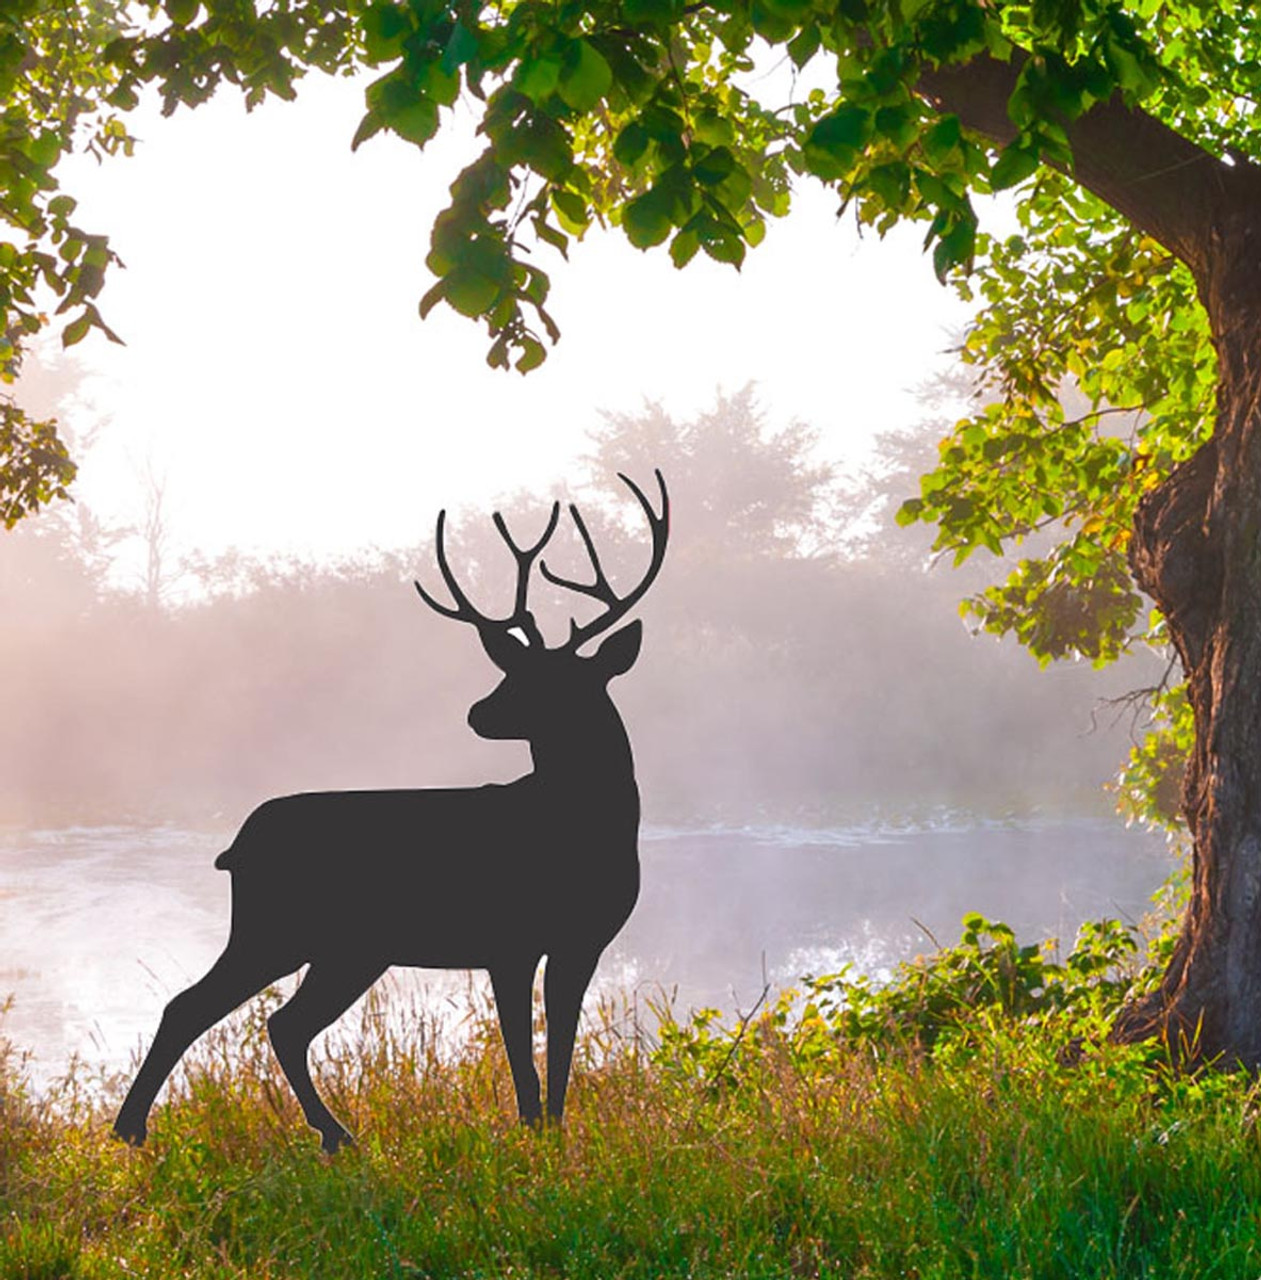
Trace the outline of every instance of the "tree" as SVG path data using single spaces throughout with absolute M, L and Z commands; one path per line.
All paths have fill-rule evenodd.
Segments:
M 141 522 L 135 531 L 144 546 L 145 556 L 142 580 L 142 593 L 145 606 L 150 612 L 160 612 L 169 601 L 173 583 L 171 535 L 168 520 L 168 481 L 165 473 L 156 468 L 150 457 L 141 468 L 137 468 L 137 476 L 143 496 L 143 514 Z
M 1160 609 L 1155 625 L 1181 657 L 1195 729 L 1184 808 L 1195 848 L 1194 893 L 1184 932 L 1160 992 L 1122 1018 L 1119 1035 L 1167 1032 L 1251 1064 L 1261 1064 L 1261 549 L 1255 512 L 1261 509 L 1261 128 L 1256 108 L 1261 22 L 1250 4 L 1201 0 L 712 0 L 498 0 L 343 0 L 167 0 L 140 6 L 148 20 L 135 27 L 107 0 L 12 0 L 0 21 L 0 80 L 9 104 L 0 167 L 0 208 L 28 243 L 0 247 L 12 356 L 41 320 L 31 290 L 38 275 L 62 297 L 68 344 L 103 324 L 93 302 L 111 255 L 107 242 L 72 226 L 73 199 L 55 190 L 54 161 L 80 134 L 102 150 L 129 145 L 117 115 L 155 84 L 168 111 L 205 100 L 223 80 L 239 84 L 251 105 L 270 93 L 288 97 L 306 69 L 378 68 L 355 146 L 385 128 L 423 147 L 462 94 L 481 111 L 482 153 L 461 173 L 433 230 L 423 314 L 442 301 L 488 325 L 491 364 L 529 371 L 559 334 L 547 310 L 548 276 L 526 251 L 538 240 L 562 251 L 596 219 L 615 224 L 641 249 L 664 244 L 679 267 L 699 253 L 736 265 L 790 203 L 790 179 L 807 174 L 835 187 L 860 220 L 882 231 L 900 218 L 923 221 L 937 275 L 986 301 L 964 351 L 995 391 L 992 406 L 955 430 L 902 519 L 936 522 L 939 544 L 964 559 L 977 546 L 997 551 L 1046 526 L 1063 535 L 1049 554 L 1029 557 L 974 605 L 985 626 L 1015 632 L 1043 658 L 1076 653 L 1106 662 L 1143 630 L 1141 588 Z M 823 82 L 783 104 L 761 102 L 748 75 L 765 46 Z M 1022 234 L 1000 241 L 979 233 L 972 193 L 1015 188 Z M 1067 414 L 1055 393 L 1071 380 L 1089 407 Z
M 0 331 L 0 383 L 10 387 L 19 377 L 25 345 L 48 324 L 46 289 L 58 300 L 57 315 L 71 314 L 63 330 L 63 344 L 71 346 L 95 327 L 117 342 L 93 301 L 103 285 L 106 267 L 117 260 L 105 236 L 91 233 L 74 224 L 75 199 L 60 191 L 53 172 L 59 159 L 79 144 L 99 157 L 132 147 L 125 127 L 103 100 L 117 82 L 117 71 L 100 59 L 101 49 L 124 30 L 121 6 L 105 0 L 53 3 L 48 0 L 11 0 L 0 13 L 0 103 L 4 103 L 0 139 L 0 220 L 18 242 L 0 238 L 0 303 L 5 313 Z M 66 497 L 76 468 L 52 418 L 34 419 L 8 394 L 0 392 L 0 524 L 7 528 L 55 499 Z
M 648 476 L 659 467 L 679 492 L 691 495 L 689 506 L 675 517 L 690 526 L 692 540 L 722 545 L 731 555 L 782 556 L 822 543 L 836 533 L 827 520 L 833 497 L 833 468 L 814 457 L 818 432 L 797 421 L 777 430 L 770 429 L 758 404 L 753 384 L 749 384 L 733 394 L 718 393 L 713 407 L 684 422 L 676 422 L 660 404 L 649 403 L 640 414 L 605 412 L 603 426 L 592 433 L 593 455 L 588 459 L 591 483 L 608 485 L 617 472 Z

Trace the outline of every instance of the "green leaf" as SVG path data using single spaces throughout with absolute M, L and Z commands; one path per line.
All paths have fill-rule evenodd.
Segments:
M 802 29 L 796 37 L 789 41 L 786 47 L 789 56 L 796 67 L 802 68 L 811 60 L 821 45 L 821 33 L 817 24 L 811 23 Z
M 628 168 L 633 167 L 643 155 L 649 145 L 650 139 L 647 131 L 639 121 L 633 121 L 624 127 L 614 141 L 613 152 L 618 162 Z
M 444 72 L 451 74 L 459 67 L 471 61 L 478 54 L 479 46 L 476 34 L 461 22 L 456 22 L 442 54 L 441 65 Z
M 417 78 L 417 87 L 423 96 L 443 106 L 452 106 L 459 95 L 460 81 L 458 71 L 452 72 L 445 70 L 441 60 L 435 60 L 424 66 Z
M 536 305 L 536 313 L 543 324 L 550 340 L 554 343 L 559 342 L 561 335 L 559 328 L 552 317 L 542 305 Z
M 575 41 L 566 57 L 557 88 L 560 98 L 573 110 L 583 113 L 590 111 L 608 92 L 613 82 L 613 73 L 608 61 L 589 41 L 581 40 Z
M 524 60 L 517 72 L 514 82 L 519 91 L 524 94 L 537 104 L 541 104 L 555 92 L 561 75 L 562 65 L 560 58 L 552 55 L 545 55 L 528 61 Z
M 871 115 L 864 106 L 845 104 L 815 124 L 805 142 L 803 150 L 807 165 L 812 172 L 826 180 L 834 180 L 846 174 L 856 161 L 859 152 L 871 137 L 872 127 Z
M 682 140 L 683 134 L 687 131 L 684 119 L 675 111 L 658 103 L 647 108 L 641 115 L 640 122 L 650 138 L 673 160 L 681 158 L 686 149 Z
M 675 20 L 682 6 L 677 0 L 623 0 L 622 10 L 627 20 L 633 25 L 652 24 L 663 24 Z
M 521 339 L 520 345 L 522 353 L 516 362 L 515 367 L 520 373 L 525 374 L 542 364 L 546 358 L 546 350 L 541 342 L 534 338 L 527 335 Z
M 976 232 L 975 220 L 963 219 L 937 240 L 933 255 L 934 269 L 939 279 L 943 280 L 953 268 L 970 269 L 975 246 Z
M 388 118 L 387 123 L 392 130 L 407 140 L 422 146 L 437 132 L 439 121 L 438 108 L 435 103 L 427 99 L 421 99 L 408 106 L 392 112 Z
M 1006 189 L 1017 185 L 1035 172 L 1041 163 L 1036 148 L 1014 141 L 1005 148 L 991 170 L 990 181 L 991 188 L 996 191 Z
M 960 147 L 962 137 L 960 121 L 956 115 L 949 115 L 942 118 L 923 133 L 921 141 L 925 154 L 930 161 L 937 164 L 945 163 Z
M 591 215 L 587 203 L 583 197 L 568 189 L 554 187 L 550 192 L 550 200 L 560 216 L 565 229 L 576 235 L 581 234 L 589 224 Z
M 913 172 L 914 181 L 920 195 L 928 205 L 947 210 L 959 207 L 962 202 L 960 195 L 943 177 L 922 168 L 916 168 Z
M 728 175 L 710 191 L 712 196 L 716 198 L 729 210 L 743 210 L 749 202 L 753 188 L 753 180 L 746 170 L 737 163 Z
M 713 112 L 701 112 L 695 116 L 692 131 L 695 140 L 713 146 L 731 146 L 736 140 L 735 128 L 730 120 Z
M 540 216 L 534 219 L 533 224 L 537 236 L 544 242 L 555 248 L 567 259 L 569 241 L 567 236 L 559 229 L 551 225 L 545 218 Z
M 63 348 L 68 348 L 80 342 L 88 333 L 92 324 L 90 315 L 85 313 L 68 323 L 62 333 L 62 342 Z
M 693 164 L 693 171 L 698 181 L 706 185 L 712 186 L 722 182 L 735 170 L 737 161 L 728 147 L 716 147 L 706 153 Z
M 53 166 L 62 150 L 62 139 L 56 131 L 50 129 L 39 132 L 27 140 L 23 148 L 26 154 L 39 169 L 47 171 Z
M 361 120 L 352 139 L 351 148 L 353 152 L 364 142 L 378 133 L 384 126 L 384 122 L 373 111 L 368 111 Z
M 900 210 L 905 208 L 910 198 L 911 180 L 911 169 L 906 163 L 900 161 L 874 167 L 866 175 L 866 185 L 889 209 Z
M 194 21 L 200 8 L 200 0 L 164 0 L 163 8 L 170 20 L 178 26 L 186 26 Z
M 919 498 L 911 498 L 904 501 L 897 510 L 894 517 L 897 524 L 904 527 L 911 525 L 921 518 L 925 503 Z
M 1106 64 L 1127 97 L 1138 100 L 1146 97 L 1159 86 L 1159 69 L 1148 61 L 1149 55 L 1138 45 L 1130 47 L 1115 36 L 1108 36 L 1103 45 L 1103 54 Z
M 758 35 L 772 45 L 784 42 L 791 38 L 799 25 L 797 18 L 774 0 L 753 0 L 751 10 L 753 29 Z
M 701 236 L 701 245 L 707 255 L 717 261 L 741 267 L 746 251 L 746 247 L 741 237 L 724 230 Z
M 900 150 L 909 145 L 918 135 L 919 124 L 917 112 L 910 105 L 901 104 L 894 106 L 883 106 L 876 111 L 874 119 L 874 132 L 887 140 Z
M 364 38 L 364 48 L 368 64 L 373 65 L 397 59 L 401 54 L 405 37 L 411 33 L 412 25 L 407 9 L 391 3 L 378 3 L 370 6 L 363 14 L 360 20 Z
M 564 178 L 573 165 L 573 155 L 568 135 L 562 126 L 548 116 L 540 113 L 535 115 L 514 132 L 505 154 L 515 162 L 525 163 L 542 177 L 555 181 Z
M 545 302 L 550 285 L 547 275 L 532 267 L 518 262 L 514 268 L 513 275 L 517 284 L 519 296 L 537 307 Z
M 432 310 L 446 295 L 447 282 L 443 278 L 433 285 L 423 296 L 419 305 L 419 313 L 421 320 L 425 319 Z
M 700 248 L 700 238 L 694 231 L 684 228 L 675 235 L 670 246 L 670 255 L 675 267 L 681 269 L 688 264 Z
M 492 307 L 499 297 L 500 287 L 498 283 L 472 268 L 458 265 L 442 282 L 446 299 L 456 310 L 469 317 L 481 316 Z
M 646 249 L 661 243 L 668 237 L 673 223 L 670 215 L 668 198 L 661 189 L 655 188 L 627 203 L 622 212 L 622 226 L 629 240 L 637 248 Z

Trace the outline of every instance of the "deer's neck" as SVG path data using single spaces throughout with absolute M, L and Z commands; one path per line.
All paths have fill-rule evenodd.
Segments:
M 577 731 L 559 739 L 541 738 L 531 743 L 535 781 L 549 788 L 556 788 L 579 797 L 586 795 L 605 804 L 637 797 L 632 753 L 626 730 L 615 708 L 610 705 L 607 709 L 592 715 L 589 723 L 576 726 Z

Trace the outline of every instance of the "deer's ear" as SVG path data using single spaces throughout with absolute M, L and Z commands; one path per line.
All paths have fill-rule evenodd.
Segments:
M 509 631 L 499 627 L 479 628 L 480 639 L 487 655 L 498 668 L 506 674 L 518 665 L 527 648 L 527 644 Z
M 608 637 L 600 646 L 591 659 L 598 667 L 605 680 L 626 673 L 638 658 L 642 640 L 642 626 L 640 621 L 636 620 Z

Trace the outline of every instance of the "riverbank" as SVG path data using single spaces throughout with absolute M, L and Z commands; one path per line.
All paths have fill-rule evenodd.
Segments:
M 1254 1279 L 1261 1264 L 1261 1093 L 1247 1076 L 1172 1073 L 1159 1046 L 1109 1046 L 1099 1036 L 1125 985 L 1116 976 L 1126 947 L 1118 932 L 1098 936 L 1062 971 L 1002 934 L 978 932 L 972 941 L 905 973 L 880 997 L 825 986 L 722 1028 L 711 1014 L 660 1023 L 656 1035 L 607 1007 L 581 1043 L 564 1134 L 521 1131 L 511 1114 L 511 1086 L 494 1025 L 483 1018 L 453 1055 L 423 1025 L 404 1038 L 366 1007 L 352 1036 L 314 1054 L 328 1101 L 358 1136 L 357 1148 L 324 1158 L 266 1049 L 261 1011 L 209 1038 L 176 1080 L 170 1100 L 155 1111 L 148 1147 L 132 1151 L 107 1134 L 112 1103 L 74 1077 L 36 1101 L 24 1095 L 10 1062 L 0 1098 L 0 1278 L 237 1277 L 591 1277 L 906 1277 Z M 1086 1034 L 1073 1066 L 1060 1061 L 1067 1037 Z

